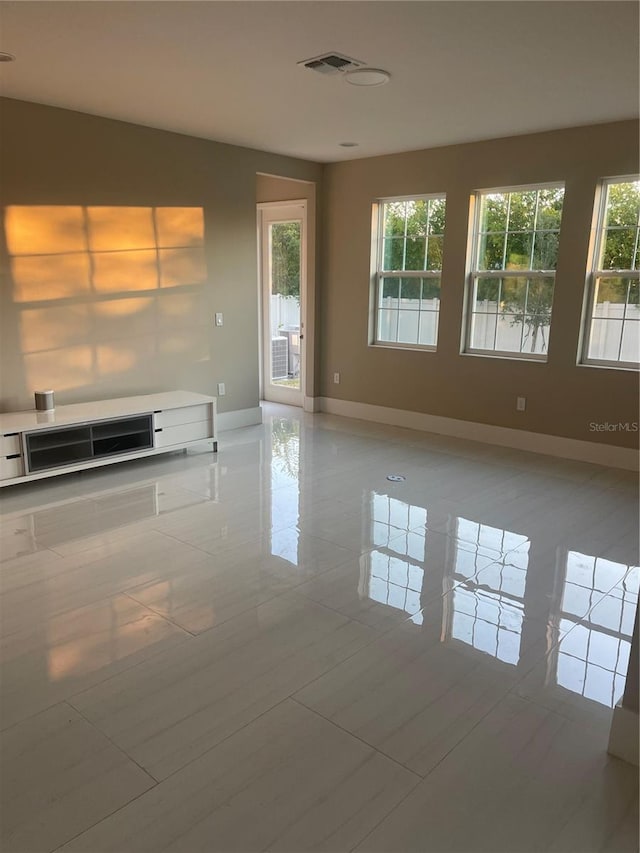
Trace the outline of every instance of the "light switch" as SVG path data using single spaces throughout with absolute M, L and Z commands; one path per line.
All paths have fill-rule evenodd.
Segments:
M 223 318 L 223 314 L 221 313 L 216 313 L 215 316 L 215 325 L 221 327 L 219 326 L 223 326 L 224 321 Z

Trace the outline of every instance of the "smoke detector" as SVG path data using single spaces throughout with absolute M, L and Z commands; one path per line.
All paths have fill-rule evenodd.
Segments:
M 366 63 L 338 53 L 332 52 L 301 61 L 296 63 L 324 75 L 332 75 L 343 74 L 361 67 Z

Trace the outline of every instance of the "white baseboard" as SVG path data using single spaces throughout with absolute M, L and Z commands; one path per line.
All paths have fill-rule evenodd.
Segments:
M 255 425 L 262 423 L 262 410 L 260 406 L 217 414 L 217 424 L 218 432 L 222 432 L 243 427 Z
M 639 713 L 619 704 L 615 709 L 611 728 L 608 749 L 609 753 L 639 767 Z
M 322 397 L 320 405 L 323 412 L 359 419 L 430 432 L 574 460 L 630 470 L 638 470 L 639 457 L 637 452 L 632 449 L 503 427 L 368 404 Z
M 311 397 L 305 396 L 303 402 L 303 410 L 310 413 L 319 412 L 321 411 L 321 404 L 322 398 L 318 397 Z

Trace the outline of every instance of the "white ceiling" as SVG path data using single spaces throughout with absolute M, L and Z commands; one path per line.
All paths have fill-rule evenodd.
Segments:
M 447 2 L 380 0 L 356 2 L 282 2 L 238 0 L 231 2 L 17 2 L 6 0 L 0 4 L 0 50 L 16 54 L 17 62 L 0 64 L 0 82 L 5 95 L 236 144 L 326 162 L 631 117 L 638 116 L 638 3 L 542 0 Z M 341 77 L 324 77 L 295 64 L 300 60 L 330 51 L 343 53 L 389 71 L 393 79 L 384 87 L 364 89 L 346 84 Z M 338 147 L 343 140 L 360 143 L 354 150 Z

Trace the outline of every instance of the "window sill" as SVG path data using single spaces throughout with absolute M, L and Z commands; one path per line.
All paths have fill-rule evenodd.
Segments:
M 418 345 L 380 342 L 371 342 L 368 346 L 372 348 L 399 351 L 421 352 L 434 353 L 437 351 L 437 346 Z
M 628 373 L 633 373 L 637 374 L 640 370 L 640 366 L 612 364 L 610 363 L 588 362 L 578 362 L 576 366 L 582 368 L 587 368 L 603 370 L 607 370 L 620 371 Z
M 467 350 L 460 353 L 459 355 L 480 358 L 487 358 L 495 360 L 500 360 L 521 363 L 544 365 L 548 364 L 548 357 L 535 358 L 513 354 L 498 352 Z

